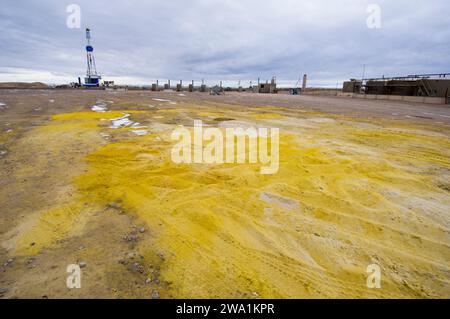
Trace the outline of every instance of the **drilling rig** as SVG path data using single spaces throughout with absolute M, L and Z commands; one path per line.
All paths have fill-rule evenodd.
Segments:
M 87 69 L 84 86 L 87 87 L 99 87 L 100 83 L 101 77 L 97 72 L 94 54 L 93 53 L 94 49 L 92 45 L 91 44 L 91 38 L 90 29 L 86 27 L 86 37 L 87 45 L 86 43 L 87 65 Z

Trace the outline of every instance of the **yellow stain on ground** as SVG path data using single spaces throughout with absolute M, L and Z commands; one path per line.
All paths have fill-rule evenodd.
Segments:
M 35 133 L 43 134 L 47 131 L 70 132 L 76 127 L 97 132 L 118 133 L 117 139 L 100 146 L 86 158 L 87 170 L 72 181 L 78 192 L 71 200 L 43 213 L 37 223 L 18 240 L 17 251 L 32 253 L 51 246 L 55 239 L 81 232 L 72 225 L 84 225 L 79 220 L 89 210 L 83 203 L 100 207 L 117 201 L 126 213 L 135 216 L 147 224 L 154 241 L 139 243 L 139 250 L 149 264 L 157 253 L 164 256 L 160 271 L 161 278 L 167 285 L 167 294 L 182 298 L 257 298 L 329 298 L 450 297 L 449 279 L 450 267 L 449 213 L 450 203 L 450 142 L 447 136 L 409 125 L 401 126 L 386 122 L 350 119 L 318 113 L 311 114 L 273 107 L 265 107 L 270 113 L 258 113 L 261 108 L 243 108 L 247 112 L 241 112 L 235 107 L 217 112 L 184 105 L 182 110 L 194 118 L 209 120 L 205 117 L 220 116 L 268 127 L 280 127 L 280 171 L 273 175 L 260 175 L 260 164 L 174 164 L 169 154 L 174 142 L 170 141 L 170 132 L 178 126 L 172 123 L 156 133 L 151 129 L 158 124 L 153 112 L 118 111 L 102 113 L 89 112 L 54 115 L 53 122 Z M 148 120 L 150 135 L 134 136 L 125 130 L 112 132 L 101 120 L 120 117 L 124 113 L 135 114 Z M 379 264 L 382 270 L 382 289 L 368 289 L 366 285 L 366 267 L 371 264 Z M 167 114 L 161 121 L 179 113 L 176 108 L 157 111 Z M 32 240 L 40 243 L 30 248 L 25 246 Z

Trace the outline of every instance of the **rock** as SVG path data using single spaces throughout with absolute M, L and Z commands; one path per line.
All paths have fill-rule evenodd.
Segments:
M 144 267 L 140 264 L 138 263 L 134 263 L 128 266 L 129 271 L 137 273 L 139 273 L 143 274 L 145 271 Z
M 108 208 L 117 209 L 121 209 L 121 205 L 120 204 L 115 202 L 112 202 L 107 205 Z
M 0 288 L 0 295 L 2 295 L 6 294 L 9 290 L 10 289 L 4 288 Z
M 139 229 L 140 234 L 141 233 L 144 233 L 145 232 L 145 228 L 143 227 Z
M 157 290 L 153 290 L 152 295 L 152 299 L 159 299 L 160 297 L 159 292 Z
M 124 259 L 120 259 L 119 262 L 120 264 L 125 265 L 129 263 Z
M 87 263 L 82 261 L 83 262 L 79 262 L 78 264 L 80 268 L 85 268 L 87 265 Z
M 7 267 L 14 262 L 14 258 L 11 258 L 9 259 L 5 262 L 4 262 L 3 266 L 6 267 Z
M 165 259 L 165 258 L 164 254 L 160 252 L 161 253 L 157 253 L 157 255 L 163 262 Z
M 145 281 L 145 284 L 150 284 L 152 280 L 149 278 L 148 277 Z
M 134 234 L 129 234 L 131 235 L 127 235 L 123 236 L 123 240 L 129 242 L 137 242 L 138 240 L 138 236 Z
M 31 269 L 36 267 L 35 260 L 36 262 L 36 258 L 32 257 L 28 259 L 25 263 L 27 267 L 27 268 Z

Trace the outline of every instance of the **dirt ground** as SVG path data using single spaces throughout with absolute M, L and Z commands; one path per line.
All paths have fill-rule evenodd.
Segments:
M 0 298 L 418 298 L 450 298 L 450 106 L 328 97 L 232 93 L 222 96 L 194 93 L 132 91 L 0 90 Z M 255 164 L 175 164 L 169 155 L 172 147 L 171 132 L 180 125 L 191 127 L 195 118 L 214 128 L 232 124 L 280 128 L 280 169 L 276 175 L 261 175 Z M 69 289 L 66 285 L 69 264 L 82 264 L 81 289 Z M 381 289 L 367 288 L 367 266 L 372 264 L 381 266 Z M 110 125 L 126 114 L 134 126 L 115 128 Z

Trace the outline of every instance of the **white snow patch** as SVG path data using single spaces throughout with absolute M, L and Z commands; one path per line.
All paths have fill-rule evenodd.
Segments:
M 125 115 L 121 117 L 116 119 L 112 119 L 112 125 L 109 127 L 114 129 L 126 127 L 134 123 L 133 122 L 129 120 L 129 118 L 130 114 L 123 114 Z
M 166 102 L 175 103 L 170 100 L 157 98 L 153 98 L 154 101 Z
M 139 136 L 143 136 L 148 134 L 148 131 L 146 130 L 132 130 L 132 134 L 133 132 L 134 134 Z
M 95 112 L 106 112 L 107 110 L 107 108 L 105 106 L 101 105 L 95 105 L 91 107 L 91 110 Z
M 147 126 L 142 126 L 140 123 L 136 122 L 132 124 L 131 127 L 134 128 L 138 129 L 147 128 Z
M 315 123 L 333 123 L 337 122 L 333 119 L 329 118 L 311 118 L 307 120 L 314 122 Z
M 105 133 L 100 133 L 101 137 L 102 137 L 107 140 L 110 138 L 110 135 Z

